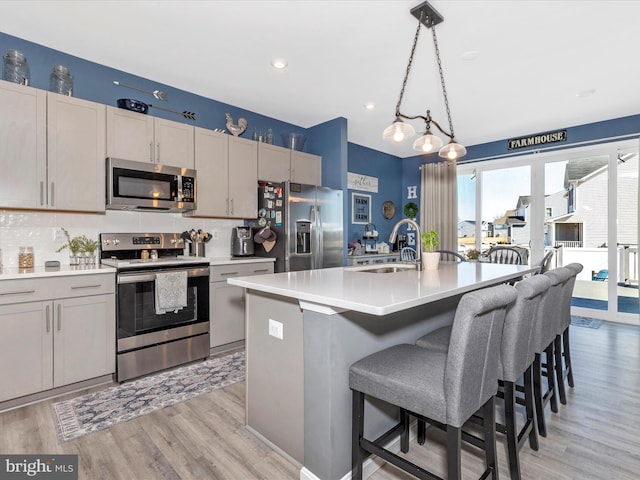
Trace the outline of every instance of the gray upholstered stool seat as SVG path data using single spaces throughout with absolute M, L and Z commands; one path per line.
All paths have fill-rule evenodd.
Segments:
M 449 348 L 449 344 L 451 335 L 452 326 L 445 326 L 431 332 L 421 337 L 416 341 L 416 345 L 422 348 L 426 348 L 432 350 L 442 352 L 447 352 Z
M 495 394 L 498 388 L 499 349 L 507 307 L 517 298 L 516 290 L 506 284 L 464 294 L 457 306 L 452 330 L 452 341 L 447 353 L 430 351 L 413 345 L 396 345 L 363 358 L 350 367 L 349 381 L 353 394 L 352 429 L 352 479 L 362 479 L 362 464 L 369 454 L 374 454 L 419 478 L 428 479 L 440 478 L 383 447 L 396 435 L 400 435 L 402 452 L 408 452 L 408 432 L 410 415 L 434 424 L 446 431 L 448 480 L 461 480 L 461 455 L 462 425 L 478 410 L 485 419 L 484 438 L 474 443 L 485 450 L 486 468 L 482 478 L 498 478 L 495 442 Z M 374 441 L 364 438 L 365 395 L 383 400 L 400 408 L 400 422 Z

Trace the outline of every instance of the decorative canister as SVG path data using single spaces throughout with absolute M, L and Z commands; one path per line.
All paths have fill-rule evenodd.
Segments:
M 3 80 L 24 85 L 29 85 L 30 81 L 30 72 L 25 55 L 21 52 L 17 50 L 11 49 L 3 56 Z
M 20 247 L 19 246 L 18 263 L 19 268 L 24 269 L 30 269 L 34 267 L 34 251 L 33 247 L 29 246 L 24 246 Z
M 73 87 L 73 76 L 69 72 L 68 68 L 62 65 L 54 65 L 54 66 L 50 75 L 50 86 L 49 91 L 72 97 Z

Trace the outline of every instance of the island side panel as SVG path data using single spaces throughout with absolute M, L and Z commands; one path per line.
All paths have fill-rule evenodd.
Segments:
M 304 467 L 321 479 L 340 479 L 351 470 L 351 391 L 349 387 L 348 374 L 350 365 L 368 355 L 393 345 L 404 343 L 412 344 L 421 336 L 442 326 L 451 324 L 460 296 L 453 297 L 385 316 L 375 316 L 351 311 L 330 315 L 304 309 L 304 396 L 305 400 L 304 419 Z M 373 440 L 397 422 L 398 410 L 380 401 L 372 403 L 367 401 L 366 409 L 365 436 Z
M 247 364 L 246 371 L 246 424 L 302 465 L 304 460 L 304 411 L 303 330 L 302 313 L 297 300 L 289 298 L 251 290 L 247 290 L 245 311 Z M 283 339 L 269 335 L 269 319 L 282 323 Z

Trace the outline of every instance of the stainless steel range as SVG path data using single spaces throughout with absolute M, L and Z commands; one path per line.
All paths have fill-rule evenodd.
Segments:
M 209 357 L 209 263 L 202 258 L 183 256 L 185 243 L 179 234 L 163 233 L 104 233 L 100 235 L 101 251 L 101 263 L 117 268 L 116 312 L 117 332 L 117 381 L 120 382 L 136 377 L 199 359 Z

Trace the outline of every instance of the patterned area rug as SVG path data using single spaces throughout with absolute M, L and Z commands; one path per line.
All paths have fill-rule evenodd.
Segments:
M 52 404 L 53 417 L 59 442 L 65 442 L 89 433 L 101 430 L 131 419 L 230 385 L 245 379 L 245 352 L 238 352 L 232 354 L 153 375 L 71 399 Z
M 602 320 L 595 319 L 583 317 L 571 316 L 571 325 L 574 326 L 596 329 L 600 328 L 603 322 Z

